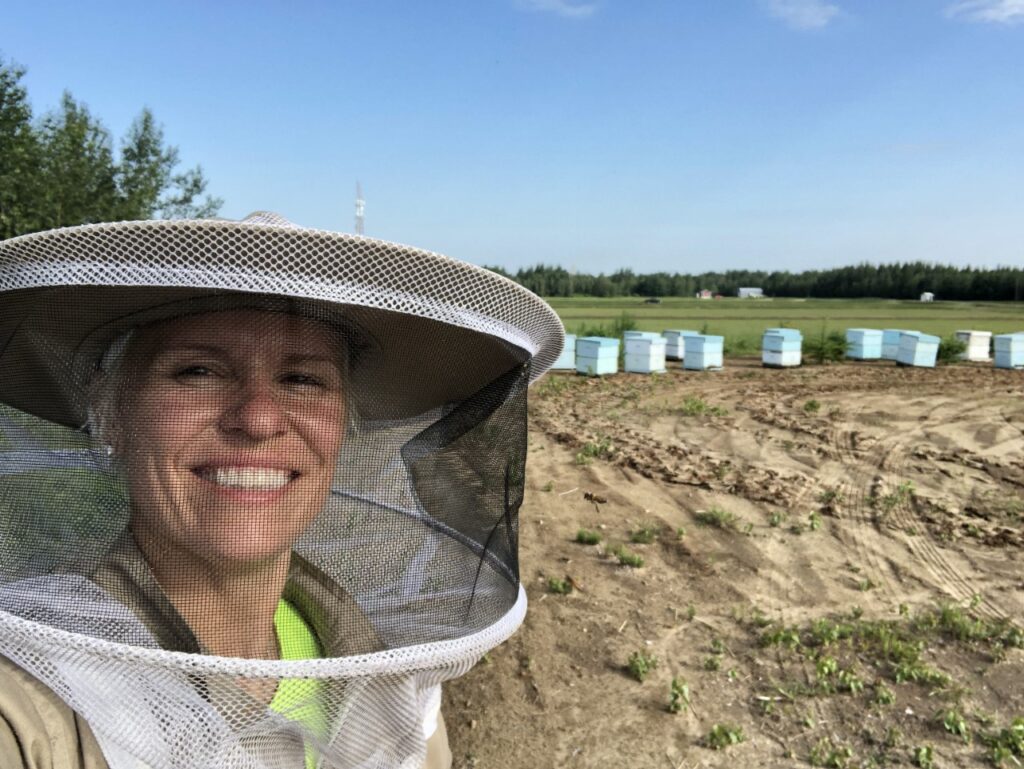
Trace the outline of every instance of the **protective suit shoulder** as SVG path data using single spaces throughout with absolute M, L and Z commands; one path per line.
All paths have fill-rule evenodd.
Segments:
M 109 769 L 100 748 L 87 724 L 51 690 L 7 658 L 0 656 L 0 769 Z

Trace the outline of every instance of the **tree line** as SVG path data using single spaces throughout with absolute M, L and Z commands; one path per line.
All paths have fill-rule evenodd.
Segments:
M 538 294 L 550 297 L 586 296 L 601 297 L 692 297 L 702 289 L 726 296 L 736 296 L 740 287 L 761 287 L 766 296 L 781 297 L 918 299 L 923 292 L 933 292 L 938 299 L 977 301 L 1024 300 L 1024 269 L 1004 267 L 989 269 L 933 264 L 919 261 L 884 265 L 862 264 L 825 270 L 811 270 L 802 272 L 737 270 L 694 274 L 661 272 L 639 275 L 625 268 L 609 275 L 600 274 L 572 273 L 563 268 L 541 265 L 521 269 L 513 274 L 499 268 L 491 268 Z
M 166 218 L 198 218 L 215 216 L 223 201 L 205 194 L 207 183 L 200 166 L 179 170 L 179 148 L 165 144 L 162 130 L 149 109 L 143 108 L 115 149 L 113 138 L 101 121 L 92 115 L 86 105 L 65 91 L 58 107 L 35 117 L 22 79 L 26 70 L 0 57 L 0 239 L 45 229 L 95 222 Z

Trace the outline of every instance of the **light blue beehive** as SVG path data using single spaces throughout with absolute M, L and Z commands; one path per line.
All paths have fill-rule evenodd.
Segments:
M 694 330 L 675 329 L 673 330 L 665 330 L 662 335 L 666 340 L 666 358 L 669 360 L 677 360 L 682 361 L 685 356 L 685 337 L 697 335 L 700 333 Z
M 644 332 L 639 333 L 633 332 L 633 335 L 625 337 L 624 371 L 632 373 L 650 374 L 665 372 L 665 360 L 666 340 L 659 334 Z
M 880 359 L 882 355 L 883 334 L 882 330 L 872 329 L 853 328 L 846 331 L 847 352 L 846 357 L 853 359 L 863 360 Z
M 570 334 L 566 334 L 563 350 L 550 369 L 555 370 L 574 370 L 576 357 L 576 335 Z
M 698 335 L 685 337 L 685 351 L 683 367 L 688 370 L 703 370 L 721 368 L 723 364 L 723 356 L 724 336 Z
M 1019 369 L 1024 368 L 1024 332 L 998 335 L 993 338 L 995 352 L 994 361 L 995 367 L 1009 369 Z
M 934 368 L 936 362 L 938 347 L 940 341 L 939 337 L 912 331 L 901 332 L 899 348 L 897 355 L 897 363 L 903 365 L 910 366 Z
M 882 341 L 882 359 L 896 361 L 900 342 L 900 335 L 907 330 L 901 329 L 884 329 Z
M 599 376 L 617 373 L 618 369 L 619 339 L 600 337 L 584 337 L 576 340 L 576 369 L 577 373 L 593 376 Z
M 799 330 L 784 328 L 777 329 L 767 329 L 762 338 L 762 364 L 767 367 L 790 367 L 799 366 L 802 361 L 802 336 Z
M 782 328 L 773 328 L 765 331 L 762 337 L 762 351 L 784 352 L 801 351 L 802 347 L 802 335 L 800 331 L 796 329 Z

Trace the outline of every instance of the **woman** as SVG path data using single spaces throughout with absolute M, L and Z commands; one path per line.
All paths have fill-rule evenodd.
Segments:
M 0 243 L 0 394 L 5 441 L 0 446 L 0 634 L 0 766 L 156 767 L 444 766 L 451 762 L 437 710 L 440 682 L 460 673 L 516 628 L 525 605 L 516 562 L 516 515 L 522 495 L 526 385 L 554 360 L 561 342 L 561 326 L 546 304 L 495 275 L 414 249 L 295 227 L 270 214 L 240 222 L 151 222 L 92 226 L 32 235 Z M 72 428 L 88 424 L 90 445 Z

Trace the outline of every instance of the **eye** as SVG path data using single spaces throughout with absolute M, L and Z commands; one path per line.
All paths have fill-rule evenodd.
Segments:
M 326 385 L 320 378 L 311 374 L 300 372 L 291 372 L 282 376 L 282 381 L 287 384 L 301 387 L 322 388 Z
M 213 376 L 214 372 L 210 367 L 199 364 L 185 366 L 178 368 L 175 372 L 175 377 L 181 379 L 199 379 Z

